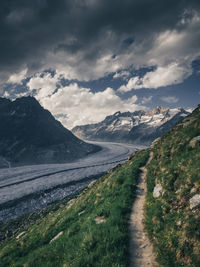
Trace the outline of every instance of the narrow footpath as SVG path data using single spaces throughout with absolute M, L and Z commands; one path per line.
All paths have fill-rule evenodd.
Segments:
M 146 185 L 146 181 L 145 183 L 146 178 L 147 170 L 145 165 L 144 167 L 140 168 L 141 172 L 138 184 L 136 194 L 137 192 L 137 195 L 133 205 L 130 220 L 130 245 L 130 256 L 131 254 L 130 265 L 132 267 L 147 267 L 145 266 L 151 267 L 158 266 L 155 261 L 155 258 L 153 252 L 153 247 L 148 238 L 144 229 L 144 223 L 143 225 L 144 215 L 144 208 L 146 192 L 147 192 Z M 149 164 L 152 159 L 153 155 L 152 151 L 151 153 L 147 164 Z

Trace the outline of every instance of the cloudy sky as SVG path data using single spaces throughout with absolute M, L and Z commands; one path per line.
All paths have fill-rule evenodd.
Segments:
M 0 0 L 0 96 L 14 99 L 21 96 L 31 95 L 36 97 L 43 106 L 48 109 L 68 128 L 78 125 L 100 121 L 106 116 L 118 111 L 132 111 L 140 109 L 150 109 L 158 105 L 173 107 L 181 106 L 187 109 L 196 107 L 200 102 L 200 0 L 56 0 Z

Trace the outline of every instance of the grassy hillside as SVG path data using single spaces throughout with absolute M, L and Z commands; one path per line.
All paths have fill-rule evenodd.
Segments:
M 0 266 L 21 266 L 25 267 L 46 266 L 80 267 L 91 266 L 116 267 L 129 266 L 129 242 L 128 223 L 131 209 L 136 193 L 137 180 L 140 172 L 139 168 L 145 164 L 151 150 L 153 154 L 153 158 L 148 166 L 147 179 L 147 186 L 148 190 L 145 209 L 146 214 L 145 226 L 155 248 L 158 262 L 165 267 L 195 267 L 200 266 L 200 205 L 197 204 L 200 197 L 200 107 L 199 107 L 163 137 L 150 149 L 137 152 L 135 156 L 126 163 L 116 168 L 83 191 L 76 199 L 68 201 L 64 200 L 55 206 L 50 207 L 43 217 L 32 222 L 13 237 L 3 242 L 0 247 Z
M 128 232 L 128 223 L 130 212 L 135 195 L 136 184 L 139 173 L 139 167 L 144 165 L 148 157 L 148 151 L 142 151 L 137 153 L 133 160 L 129 161 L 121 167 L 116 168 L 107 175 L 98 180 L 95 184 L 87 189 L 76 199 L 67 204 L 61 205 L 59 209 L 55 211 L 50 211 L 48 215 L 32 224 L 25 229 L 19 237 L 19 233 L 10 240 L 3 243 L 0 248 L 0 266 L 60 266 L 74 266 L 78 267 L 93 266 L 128 266 L 129 263 L 128 250 L 129 237 Z
M 146 207 L 146 228 L 155 246 L 159 262 L 164 266 L 200 266 L 200 206 L 192 207 L 192 197 L 200 195 L 200 106 L 191 115 L 187 117 L 167 134 L 159 140 L 152 150 L 154 154 L 153 160 L 148 166 L 147 184 L 148 192 Z M 153 196 L 154 189 L 156 185 L 160 186 L 160 196 Z

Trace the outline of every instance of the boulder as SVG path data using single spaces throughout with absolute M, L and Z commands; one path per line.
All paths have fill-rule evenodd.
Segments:
M 196 194 L 189 200 L 190 204 L 190 209 L 192 209 L 200 205 L 200 194 Z
M 159 198 L 161 196 L 163 191 L 162 186 L 161 184 L 157 184 L 154 188 L 153 193 L 154 198 Z

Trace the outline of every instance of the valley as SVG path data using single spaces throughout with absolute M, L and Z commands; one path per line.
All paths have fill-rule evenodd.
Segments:
M 0 223 L 5 222 L 18 216 L 28 212 L 43 208 L 56 201 L 76 193 L 85 187 L 95 179 L 96 179 L 117 165 L 117 164 L 125 162 L 128 158 L 128 156 L 138 149 L 142 148 L 142 146 L 135 146 L 126 144 L 118 143 L 95 142 L 95 144 L 101 146 L 102 150 L 86 157 L 70 163 L 62 164 L 47 164 L 27 166 L 8 168 L 1 169 L 0 178 L 0 192 L 1 196 L 0 203 Z

